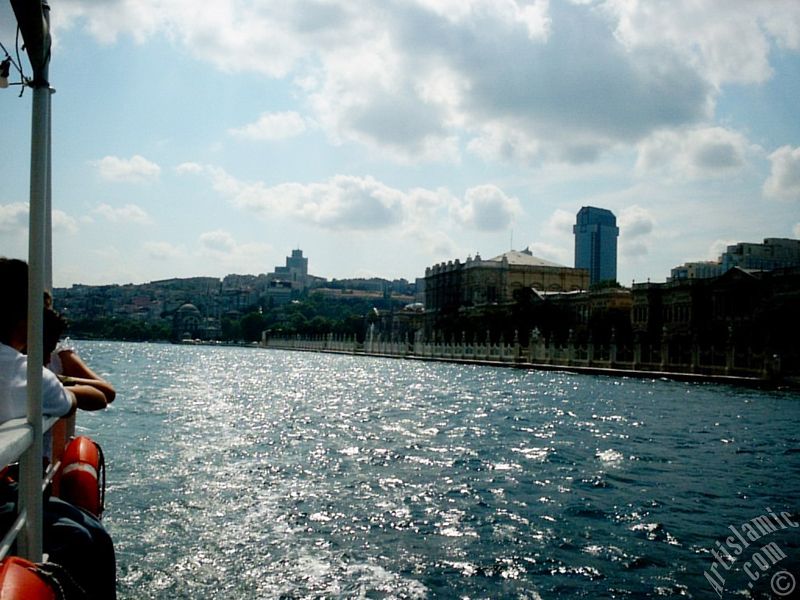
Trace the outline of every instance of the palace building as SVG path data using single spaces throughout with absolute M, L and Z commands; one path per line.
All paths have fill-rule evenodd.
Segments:
M 489 305 L 500 305 L 512 303 L 518 291 L 531 288 L 540 291 L 568 291 L 583 290 L 589 288 L 589 272 L 585 269 L 571 268 L 536 257 L 528 249 L 521 251 L 510 251 L 485 261 L 478 255 L 463 262 L 458 259 L 427 268 L 425 276 L 425 306 L 427 311 L 437 312 Z

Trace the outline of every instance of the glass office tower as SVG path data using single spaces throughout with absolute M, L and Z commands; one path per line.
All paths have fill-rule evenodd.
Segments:
M 608 209 L 587 206 L 581 208 L 577 215 L 576 225 L 572 228 L 575 235 L 575 267 L 589 270 L 590 284 L 609 280 L 616 281 L 617 275 L 617 239 L 619 232 L 614 214 Z

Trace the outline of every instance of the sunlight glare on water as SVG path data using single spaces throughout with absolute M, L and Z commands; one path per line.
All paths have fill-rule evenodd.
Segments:
M 797 515 L 800 492 L 800 408 L 797 395 L 659 381 L 621 379 L 372 358 L 239 348 L 79 342 L 79 351 L 116 385 L 120 395 L 109 412 L 80 416 L 79 429 L 102 443 L 109 463 L 106 523 L 117 544 L 120 598 L 387 598 L 716 597 L 702 574 L 713 562 L 709 550 L 728 528 L 772 509 Z M 748 580 L 731 576 L 729 590 L 743 590 Z

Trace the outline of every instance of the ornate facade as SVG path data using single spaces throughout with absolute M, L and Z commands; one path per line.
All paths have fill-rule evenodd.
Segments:
M 528 249 L 521 251 L 510 251 L 489 260 L 484 260 L 478 255 L 474 258 L 469 257 L 462 263 L 458 259 L 427 268 L 425 278 L 425 305 L 427 311 L 437 312 L 489 305 L 500 305 L 512 303 L 520 291 L 532 288 L 538 291 L 562 292 L 588 289 L 589 283 L 588 270 L 571 268 L 535 257 Z
M 680 279 L 665 283 L 635 284 L 632 289 L 633 303 L 631 318 L 633 330 L 643 341 L 669 343 L 673 354 L 687 362 L 690 347 L 695 343 L 714 345 L 718 349 L 732 344 L 750 349 L 751 353 L 769 352 L 780 355 L 786 369 L 797 371 L 800 366 L 800 353 L 797 348 L 797 340 L 800 333 L 800 268 L 765 271 L 752 271 L 735 267 L 719 277 L 704 279 Z

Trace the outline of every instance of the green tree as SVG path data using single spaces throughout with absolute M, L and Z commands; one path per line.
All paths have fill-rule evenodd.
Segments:
M 221 321 L 221 335 L 224 340 L 234 341 L 243 339 L 242 328 L 241 329 L 240 319 L 228 316 L 224 316 Z
M 251 342 L 256 341 L 260 341 L 262 332 L 266 327 L 266 322 L 262 314 L 257 312 L 251 312 L 242 317 L 239 323 L 241 330 L 242 338 L 246 341 Z

